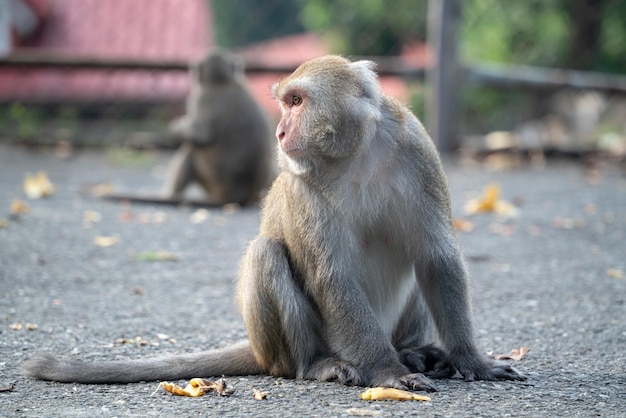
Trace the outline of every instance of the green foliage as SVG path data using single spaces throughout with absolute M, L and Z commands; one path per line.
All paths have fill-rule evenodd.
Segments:
M 426 91 L 423 83 L 419 82 L 412 82 L 408 84 L 409 92 L 409 106 L 411 110 L 421 121 L 425 121 L 426 113 L 426 99 L 427 101 Z
M 59 112 L 57 119 L 57 123 L 61 129 L 65 129 L 69 131 L 76 131 L 80 124 L 80 118 L 79 111 L 76 107 L 72 106 L 64 106 Z
M 2 121 L 3 125 L 13 127 L 20 139 L 30 139 L 36 136 L 40 129 L 43 122 L 41 112 L 37 109 L 31 109 L 26 107 L 20 103 L 14 103 L 7 108 L 2 110 Z
M 385 0 L 344 0 L 340 1 L 326 0 L 299 0 L 303 7 L 301 18 L 303 26 L 309 30 L 320 32 L 324 35 L 334 52 L 351 55 L 398 55 L 404 43 L 413 40 L 425 39 L 428 0 L 396 0 L 392 2 Z
M 483 61 L 551 66 L 561 63 L 567 50 L 568 34 L 568 17 L 561 0 L 528 0 L 522 1 L 472 0 L 463 3 L 463 15 L 460 40 L 461 44 L 462 59 L 468 62 Z
M 155 156 L 151 151 L 146 151 L 114 146 L 107 148 L 106 153 L 107 160 L 109 161 L 114 165 L 128 167 L 146 167 L 154 162 Z
M 303 28 L 298 18 L 300 7 L 297 2 L 281 0 L 212 0 L 211 3 L 214 15 L 214 26 L 217 44 L 223 47 L 232 48 L 242 46 L 285 35 L 301 32 Z
M 577 22 L 575 12 L 575 3 L 585 4 L 590 0 L 535 0 L 513 1 L 489 0 L 463 0 L 463 16 L 460 34 L 460 48 L 462 61 L 470 64 L 482 61 L 501 63 L 567 68 L 579 54 L 585 53 L 590 59 L 577 68 L 603 72 L 626 73 L 626 0 L 598 0 L 594 3 L 588 2 L 599 14 L 600 33 L 597 41 L 592 33 L 586 33 L 590 38 L 590 45 L 581 45 L 576 43 Z M 531 119 L 544 111 L 539 96 L 522 91 L 497 90 L 482 86 L 468 86 L 463 92 L 464 115 L 472 130 L 485 131 L 496 129 L 510 129 L 523 120 Z
M 602 28 L 600 36 L 600 48 L 595 63 L 591 69 L 596 71 L 618 73 L 626 74 L 626 0 L 612 0 L 607 5 L 604 11 Z
M 462 2 L 463 15 L 460 40 L 462 59 L 466 62 L 488 61 L 502 63 L 533 65 L 553 67 L 566 67 L 573 56 L 580 53 L 584 46 L 574 44 L 575 23 L 573 15 L 574 0 L 535 0 L 513 1 L 489 0 L 471 0 Z M 584 69 L 606 72 L 626 73 L 626 6 L 626 0 L 606 0 L 597 2 L 597 9 L 600 15 L 600 36 L 596 46 L 597 52 L 589 67 Z

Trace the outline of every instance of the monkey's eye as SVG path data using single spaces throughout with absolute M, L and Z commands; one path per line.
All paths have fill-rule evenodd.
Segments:
M 302 102 L 302 97 L 297 95 L 293 95 L 295 96 L 292 96 L 291 103 L 293 106 L 299 106 Z

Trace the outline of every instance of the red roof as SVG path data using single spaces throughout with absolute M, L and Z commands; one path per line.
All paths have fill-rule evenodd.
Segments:
M 145 59 L 158 61 L 179 59 L 186 61 L 196 60 L 214 45 L 211 28 L 212 14 L 204 0 L 21 0 L 29 3 L 41 18 L 41 27 L 37 37 L 18 48 L 39 50 L 46 53 L 91 57 Z M 22 69 L 0 68 L 0 100 L 79 100 L 90 101 L 124 100 L 183 101 L 189 90 L 189 75 L 184 72 L 112 70 Z M 258 43 L 238 51 L 244 58 L 274 66 L 296 66 L 305 61 L 328 53 L 329 49 L 318 34 L 302 33 Z M 278 115 L 278 108 L 271 97 L 270 86 L 285 74 L 259 74 L 248 76 L 251 90 L 260 103 L 273 115 Z M 403 58 L 412 65 L 425 66 L 431 58 L 425 46 L 418 44 L 404 49 Z M 381 82 L 385 92 L 406 101 L 408 96 L 406 85 L 399 77 L 382 77 Z
M 40 30 L 35 39 L 18 48 L 74 56 L 168 60 L 194 60 L 199 58 L 214 44 L 210 30 L 211 14 L 203 0 L 27 0 L 42 18 Z M 17 69 L 1 68 L 0 73 L 0 97 L 16 99 L 117 99 L 140 97 L 150 99 L 183 99 L 188 90 L 188 74 L 179 72 L 167 73 L 160 72 L 44 69 Z

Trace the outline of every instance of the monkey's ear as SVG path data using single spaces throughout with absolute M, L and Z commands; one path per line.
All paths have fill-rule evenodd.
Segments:
M 364 60 L 363 60 L 350 63 L 350 67 L 358 77 L 362 91 L 362 96 L 370 99 L 377 100 L 381 97 L 381 91 L 377 74 L 375 73 L 376 63 L 372 61 Z

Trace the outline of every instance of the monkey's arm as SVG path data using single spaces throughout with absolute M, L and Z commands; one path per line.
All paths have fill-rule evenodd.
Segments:
M 415 265 L 416 275 L 425 299 L 435 321 L 438 332 L 444 346 L 449 354 L 449 361 L 468 381 L 504 379 L 511 380 L 525 380 L 524 376 L 507 364 L 494 361 L 479 352 L 475 344 L 468 288 L 467 270 L 452 225 L 451 219 L 447 208 L 439 206 L 439 211 L 432 211 L 428 223 L 421 233 L 425 241 L 429 243 L 429 250 L 419 258 Z M 432 377 L 448 377 L 433 372 Z
M 206 117 L 202 118 L 189 115 L 184 115 L 171 122 L 168 127 L 169 133 L 174 137 L 181 141 L 191 143 L 197 146 L 208 146 L 213 144 L 217 140 L 213 134 L 211 121 Z
M 331 344 L 341 359 L 355 366 L 360 372 L 369 386 L 376 386 L 415 390 L 436 391 L 437 387 L 420 373 L 412 373 L 405 365 L 400 362 L 397 352 L 391 341 L 382 329 L 369 301 L 359 285 L 354 282 L 354 277 L 343 276 L 340 272 L 341 268 L 330 274 L 327 280 L 320 280 L 318 285 L 324 287 L 316 290 L 316 294 L 323 293 L 322 298 L 316 298 L 325 324 L 328 328 Z
M 349 260 L 357 260 L 361 254 L 359 234 L 339 222 L 326 222 L 326 228 L 314 228 L 309 225 L 303 226 L 308 231 L 301 231 L 301 236 L 308 234 L 310 247 L 302 248 L 295 253 L 305 254 L 313 259 L 305 275 L 307 279 L 306 287 L 320 312 L 325 329 L 325 334 L 331 349 L 340 359 L 353 365 L 365 379 L 366 385 L 430 391 L 436 390 L 436 386 L 419 374 L 412 374 L 408 368 L 400 362 L 397 352 L 388 335 L 384 331 L 358 276 L 363 273 L 362 266 L 352 265 Z M 342 219 L 338 214 L 329 213 L 318 207 L 313 207 L 311 211 L 321 213 L 324 219 Z M 295 247 L 293 242 L 288 246 Z

